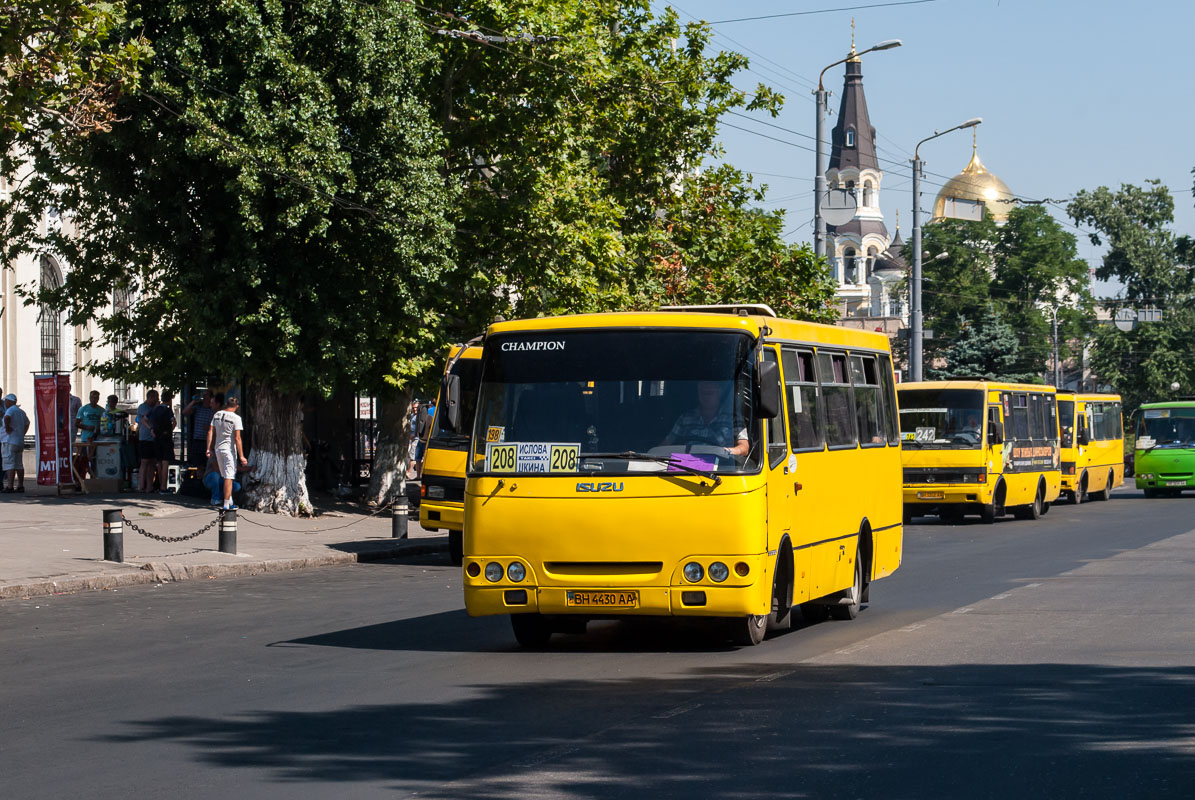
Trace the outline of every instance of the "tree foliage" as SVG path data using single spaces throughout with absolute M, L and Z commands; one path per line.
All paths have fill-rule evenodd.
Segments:
M 1002 316 L 995 303 L 988 302 L 982 314 L 973 321 L 966 318 L 960 320 L 957 334 L 941 354 L 945 367 L 926 366 L 925 373 L 930 380 L 943 380 L 955 378 L 972 378 L 1016 382 L 1040 382 L 1040 373 L 1027 373 L 1018 371 L 1021 360 L 1019 337 L 1014 329 Z
M 144 61 L 153 51 L 144 36 L 129 23 L 125 1 L 100 2 L 81 0 L 0 0 L 0 117 L 0 153 L 7 153 L 14 142 L 56 131 L 79 135 L 107 131 L 120 116 L 114 107 L 121 95 L 137 90 Z
M 1017 343 L 1016 358 L 1003 369 L 1008 374 L 1039 377 L 1046 373 L 1052 357 L 1052 322 L 1057 309 L 1061 360 L 1073 355 L 1071 343 L 1085 340 L 1094 311 L 1088 280 L 1087 263 L 1078 257 L 1075 238 L 1039 205 L 1013 208 L 1006 223 L 997 226 L 989 215 L 983 221 L 943 220 L 926 227 L 923 234 L 923 308 L 926 328 L 934 330 L 934 338 L 925 342 L 926 374 L 935 360 L 946 360 L 938 372 L 959 373 L 960 367 L 949 360 L 959 353 L 955 346 L 979 329 L 974 323 L 994 313 L 1013 330 Z M 906 258 L 912 259 L 911 249 L 906 249 Z
M 33 151 L 36 176 L 14 195 L 4 214 L 8 250 L 51 250 L 64 256 L 72 268 L 61 290 L 40 298 L 68 309 L 71 324 L 99 316 L 105 343 L 122 342 L 136 357 L 103 359 L 96 371 L 141 382 L 175 385 L 209 374 L 243 378 L 254 386 L 271 412 L 256 416 L 254 457 L 300 458 L 290 489 L 268 506 L 292 511 L 305 503 L 296 413 L 300 391 L 328 393 L 341 384 L 374 391 L 429 369 L 440 339 L 438 280 L 448 267 L 450 193 L 439 169 L 442 144 L 421 92 L 431 57 L 423 30 L 402 0 L 382 0 L 373 6 L 350 0 L 230 0 L 216 4 L 147 0 L 134 7 L 157 54 L 142 91 L 119 98 L 115 111 L 131 121 L 107 133 Z M 50 205 L 65 210 L 77 233 L 42 232 L 37 222 Z M 135 302 L 109 316 L 114 292 L 128 292 Z M 280 438 L 270 428 L 281 418 L 290 429 Z
M 1104 299 L 1103 305 L 1111 311 L 1124 307 L 1154 307 L 1162 309 L 1164 317 L 1161 323 L 1138 323 L 1132 331 L 1123 332 L 1111 325 L 1101 326 L 1095 334 L 1091 365 L 1101 384 L 1108 385 L 1123 395 L 1126 409 L 1131 412 L 1142 403 L 1174 398 L 1171 384 L 1179 384 L 1178 394 L 1188 394 L 1195 390 L 1195 295 L 1195 279 L 1187 253 L 1192 243 L 1189 237 L 1178 237 L 1172 229 L 1174 202 L 1168 190 L 1159 181 L 1147 181 L 1144 187 L 1125 184 L 1115 191 L 1105 187 L 1078 192 L 1067 211 L 1077 223 L 1093 227 L 1092 244 L 1107 245 L 1107 251 L 1095 274 L 1103 279 L 1120 281 L 1124 289 L 1119 297 Z
M 740 173 L 726 168 L 702 175 L 703 162 L 718 153 L 717 121 L 724 112 L 743 107 L 775 112 L 783 98 L 760 86 L 751 101 L 729 79 L 747 63 L 739 53 L 706 53 L 713 33 L 707 24 L 681 25 L 671 8 L 653 16 L 648 2 L 520 0 L 468 4 L 467 35 L 437 37 L 442 62 L 429 87 L 444 125 L 449 172 L 463 181 L 457 253 L 463 268 L 455 290 L 468 299 L 461 316 L 462 335 L 478 330 L 498 315 L 514 317 L 650 306 L 658 302 L 763 299 L 795 313 L 824 317 L 827 283 L 810 256 L 781 242 L 781 215 L 748 212 L 748 204 L 759 197 Z M 465 13 L 457 4 L 441 4 L 440 10 Z M 426 19 L 451 27 L 434 13 Z

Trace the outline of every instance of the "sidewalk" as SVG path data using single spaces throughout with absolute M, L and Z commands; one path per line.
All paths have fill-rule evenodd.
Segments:
M 0 599 L 113 588 L 138 584 L 247 575 L 415 555 L 443 554 L 447 565 L 447 534 L 427 532 L 418 525 L 417 512 L 410 516 L 407 539 L 392 539 L 390 511 L 367 517 L 361 507 L 330 501 L 316 505 L 321 515 L 313 518 L 293 518 L 238 510 L 237 555 L 219 553 L 216 526 L 188 542 L 164 543 L 136 533 L 126 523 L 123 536 L 124 563 L 103 561 L 102 510 L 121 509 L 128 520 L 156 536 L 175 537 L 193 534 L 215 518 L 215 510 L 203 501 L 181 495 L 168 496 L 124 494 L 53 497 L 0 494 Z

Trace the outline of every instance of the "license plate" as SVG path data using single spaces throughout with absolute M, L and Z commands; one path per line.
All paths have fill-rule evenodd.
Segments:
M 567 590 L 566 595 L 566 605 L 572 607 L 609 608 L 638 608 L 638 591 L 595 591 Z
M 1168 487 L 1184 487 L 1188 485 L 1187 481 L 1180 480 L 1178 481 L 1166 481 L 1165 484 Z
M 937 500 L 944 499 L 944 492 L 938 491 L 919 491 L 917 495 L 919 499 L 932 499 Z

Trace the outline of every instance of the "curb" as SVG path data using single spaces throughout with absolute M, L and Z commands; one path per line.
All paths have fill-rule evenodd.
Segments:
M 448 553 L 447 541 L 415 542 L 408 540 L 409 544 L 385 546 L 356 553 L 330 553 L 322 556 L 258 560 L 234 564 L 202 565 L 173 565 L 163 562 L 149 562 L 122 572 L 112 572 L 93 576 L 55 580 L 46 579 L 0 585 L 0 600 L 82 592 L 108 590 L 130 586 L 224 577 L 242 577 L 268 573 L 300 570 L 317 567 L 370 562 L 413 556 Z

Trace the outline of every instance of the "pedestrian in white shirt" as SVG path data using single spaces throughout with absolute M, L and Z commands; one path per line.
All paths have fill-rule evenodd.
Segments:
M 239 402 L 235 396 L 230 395 L 225 398 L 224 408 L 213 415 L 207 435 L 207 455 L 216 459 L 220 475 L 223 480 L 223 509 L 236 509 L 231 499 L 233 482 L 235 480 L 238 464 L 242 467 L 247 466 L 242 443 L 243 420 L 237 413 Z
M 6 484 L 3 492 L 24 492 L 24 468 L 23 461 L 24 439 L 30 425 L 29 418 L 22 409 L 18 407 L 16 395 L 10 393 L 4 397 L 3 401 L 5 409 L 2 428 L 0 428 L 0 445 L 2 464 L 6 474 Z M 14 489 L 14 477 L 18 483 Z

